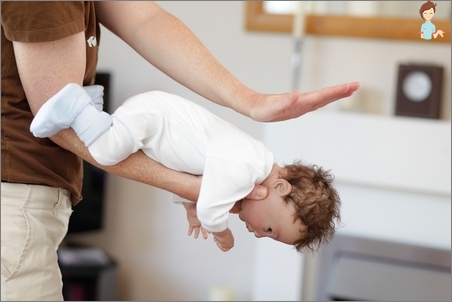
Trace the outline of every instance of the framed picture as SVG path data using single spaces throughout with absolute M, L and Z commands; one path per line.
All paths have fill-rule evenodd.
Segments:
M 398 73 L 395 115 L 436 119 L 440 118 L 440 111 L 441 95 L 443 76 L 443 67 L 434 65 L 401 64 L 398 69 Z

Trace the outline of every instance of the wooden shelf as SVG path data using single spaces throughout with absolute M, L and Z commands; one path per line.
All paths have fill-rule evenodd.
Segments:
M 407 40 L 432 43 L 450 43 L 450 33 L 447 29 L 451 26 L 450 20 L 435 20 L 435 24 L 438 29 L 446 29 L 443 37 L 426 41 L 420 38 L 419 30 L 423 21 L 419 18 L 370 17 L 358 17 L 342 15 L 316 15 L 310 14 L 306 16 L 306 33 L 310 35 L 329 36 L 339 36 L 359 38 L 385 39 L 402 41 Z M 247 30 L 268 32 L 291 33 L 293 29 L 293 15 L 289 14 L 271 14 L 264 12 L 262 1 L 247 1 L 246 6 L 245 24 Z

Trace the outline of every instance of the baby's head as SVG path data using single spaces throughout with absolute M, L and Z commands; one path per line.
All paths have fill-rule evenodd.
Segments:
M 269 194 L 265 200 L 257 200 L 243 199 L 239 215 L 240 219 L 244 221 L 248 230 L 254 233 L 256 237 L 269 237 L 281 242 L 294 245 L 298 251 L 307 248 L 314 251 L 323 243 L 328 242 L 333 236 L 340 220 L 340 208 L 341 202 L 338 194 L 332 185 L 334 177 L 321 167 L 304 165 L 297 161 L 292 164 L 283 167 L 275 166 L 270 175 L 262 184 L 269 189 Z
M 340 220 L 340 207 L 341 203 L 340 198 L 336 190 L 332 185 L 334 178 L 330 173 L 322 168 L 315 165 L 311 166 L 302 165 L 299 161 L 293 164 L 285 166 L 286 174 L 281 176 L 292 185 L 292 192 L 285 197 L 285 201 L 294 205 L 296 213 L 295 217 L 300 220 L 306 228 L 303 231 L 302 238 L 294 243 L 298 251 L 305 247 L 313 251 L 323 243 L 328 242 L 333 236 Z

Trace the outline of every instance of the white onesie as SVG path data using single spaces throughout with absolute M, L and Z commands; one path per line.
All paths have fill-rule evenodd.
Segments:
M 151 91 L 134 96 L 125 101 L 112 115 L 112 125 L 87 147 L 96 161 L 104 165 L 114 165 L 140 149 L 149 157 L 171 169 L 197 175 L 203 175 L 200 193 L 196 208 L 198 217 L 203 227 L 212 232 L 219 232 L 226 229 L 229 211 L 237 201 L 249 194 L 256 184 L 262 183 L 270 173 L 274 162 L 273 154 L 264 147 L 263 143 L 253 138 L 232 124 L 222 119 L 200 106 L 179 96 L 159 91 Z

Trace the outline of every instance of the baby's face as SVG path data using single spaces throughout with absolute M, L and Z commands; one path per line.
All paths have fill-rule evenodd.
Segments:
M 269 187 L 269 195 L 264 200 L 258 200 L 244 199 L 241 205 L 241 209 L 239 213 L 239 218 L 244 221 L 249 232 L 253 232 L 257 238 L 268 237 L 284 243 L 293 245 L 297 240 L 301 239 L 301 235 L 300 230 L 306 229 L 299 219 L 295 220 L 295 210 L 292 204 L 287 204 L 279 193 L 277 189 Z

